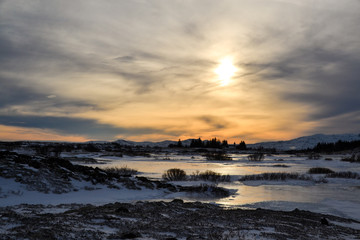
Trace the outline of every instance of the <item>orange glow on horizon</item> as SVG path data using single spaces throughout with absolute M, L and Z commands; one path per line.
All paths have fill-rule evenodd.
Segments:
M 84 142 L 93 140 L 81 136 L 61 135 L 53 131 L 49 130 L 40 129 L 32 128 L 28 128 L 16 127 L 0 125 L 0 139 L 3 141 L 53 141 L 76 142 Z

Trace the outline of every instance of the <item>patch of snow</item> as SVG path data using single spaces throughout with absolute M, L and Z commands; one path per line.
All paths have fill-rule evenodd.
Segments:
M 12 179 L 0 178 L 1 188 L 0 198 L 0 207 L 11 206 L 22 204 L 34 204 L 53 205 L 77 203 L 78 204 L 90 204 L 99 205 L 114 202 L 131 202 L 164 198 L 167 194 L 162 190 L 153 190 L 145 188 L 141 190 L 132 190 L 124 188 L 120 189 L 110 189 L 103 185 L 92 185 L 87 182 L 75 181 L 78 191 L 59 194 L 49 193 L 43 193 L 35 191 L 28 191 L 23 184 L 16 182 Z M 85 190 L 91 187 L 93 187 L 93 190 Z
M 247 144 L 248 147 L 255 148 L 263 147 L 264 148 L 274 148 L 278 150 L 299 150 L 304 149 L 311 148 L 315 147 L 318 143 L 334 143 L 340 140 L 343 141 L 351 141 L 360 140 L 360 134 L 335 134 L 331 135 L 319 134 L 314 135 L 301 137 L 294 139 L 286 141 L 264 142 L 257 143 L 253 144 Z

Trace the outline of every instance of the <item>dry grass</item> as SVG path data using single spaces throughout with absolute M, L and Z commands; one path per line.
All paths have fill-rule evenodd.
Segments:
M 138 173 L 139 172 L 135 169 L 130 168 L 126 166 L 121 166 L 123 167 L 108 167 L 103 169 L 105 172 L 110 173 L 117 174 L 121 176 L 132 176 Z
M 203 172 L 198 171 L 194 173 L 190 176 L 190 180 L 195 181 L 201 180 L 205 181 L 220 182 L 230 182 L 230 176 L 228 175 L 223 175 L 220 173 L 215 172 L 210 170 L 205 170 L 207 171 Z

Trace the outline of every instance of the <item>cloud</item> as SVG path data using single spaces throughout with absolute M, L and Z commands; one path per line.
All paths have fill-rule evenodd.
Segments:
M 258 83 L 259 88 L 270 97 L 280 99 L 277 107 L 281 108 L 281 102 L 293 103 L 300 109 L 308 108 L 304 120 L 310 122 L 318 122 L 319 127 L 322 120 L 330 124 L 327 119 L 332 118 L 340 119 L 354 127 L 350 120 L 341 116 L 350 115 L 359 110 L 360 96 L 357 92 L 360 87 L 360 82 L 358 76 L 360 76 L 360 46 L 358 25 L 360 21 L 360 15 L 353 7 L 359 7 L 359 2 L 350 1 L 345 4 L 332 2 L 328 5 L 324 4 L 317 8 L 301 7 L 299 12 L 293 16 L 294 21 L 290 21 L 273 26 L 265 25 L 260 28 L 260 34 L 256 35 L 256 31 L 252 32 L 247 46 L 251 49 L 258 48 L 257 52 L 263 50 L 266 55 L 260 59 L 252 59 L 245 63 L 237 63 L 246 70 L 243 76 L 251 78 Z M 270 45 L 274 46 L 273 51 L 268 51 Z M 324 128 L 315 128 L 311 131 L 319 131 Z M 330 121 L 334 123 L 333 128 L 339 126 L 334 121 Z M 331 132 L 331 127 L 326 130 Z
M 341 121 L 348 121 L 349 125 L 355 127 L 351 120 L 341 116 L 353 116 L 358 110 L 360 82 L 358 78 L 360 61 L 359 0 L 342 2 L 331 0 L 314 5 L 313 1 L 305 0 L 298 3 L 287 0 L 251 0 L 207 1 L 207 5 L 200 1 L 191 2 L 173 1 L 78 1 L 67 2 L 59 1 L 31 1 L 9 0 L 0 2 L 0 106 L 1 122 L 23 122 L 23 127 L 43 127 L 68 133 L 72 131 L 89 136 L 112 137 L 119 135 L 161 134 L 172 137 L 178 133 L 179 118 L 194 119 L 195 111 L 197 122 L 206 126 L 200 132 L 189 128 L 182 131 L 203 135 L 229 131 L 242 132 L 239 126 L 251 126 L 254 136 L 260 136 L 259 131 L 272 132 L 275 125 L 290 134 L 299 133 L 298 127 L 304 121 L 308 123 L 316 122 L 309 131 L 329 130 Z M 240 71 L 228 87 L 220 87 L 213 71 L 220 59 L 231 55 Z M 133 127 L 125 128 L 125 119 L 130 119 Z M 163 122 L 171 115 L 174 119 Z M 148 120 L 151 124 L 144 123 L 144 119 Z M 236 119 L 235 114 L 243 115 Z M 271 120 L 273 124 L 265 125 Z
M 314 109 L 314 112 L 309 112 L 308 120 L 318 120 L 359 110 L 360 96 L 357 89 L 360 89 L 360 82 L 358 78 L 360 75 L 360 58 L 350 55 L 344 55 L 341 50 L 337 52 L 320 49 L 298 49 L 291 53 L 285 58 L 277 62 L 268 64 L 267 68 L 273 70 L 268 73 L 259 74 L 270 80 L 274 80 L 273 84 L 282 83 L 279 93 L 280 97 L 287 101 L 296 102 L 301 104 L 305 104 Z
M 54 130 L 58 132 L 66 134 L 79 135 L 87 136 L 88 138 L 99 139 L 114 139 L 117 135 L 134 136 L 151 134 L 156 133 L 164 133 L 165 131 L 160 129 L 135 127 L 129 127 L 125 128 L 113 126 L 108 124 L 103 124 L 91 119 L 86 119 L 67 117 L 59 117 L 25 116 L 6 116 L 2 115 L 0 118 L 0 125 L 15 126 L 25 128 L 30 128 L 49 129 Z
M 360 133 L 360 111 L 355 111 L 353 112 L 347 112 L 342 114 L 338 114 L 327 118 L 322 118 L 321 121 L 317 122 L 317 129 L 316 127 L 317 132 L 315 133 L 331 133 L 335 134 L 350 133 Z M 311 134 L 314 134 L 314 131 L 310 132 L 307 133 Z
M 230 127 L 231 124 L 223 118 L 220 117 L 207 115 L 208 116 L 202 116 L 197 118 L 203 122 L 204 122 L 210 126 L 212 131 L 217 130 L 225 129 L 226 128 Z
M 0 113 L 13 114 L 48 114 L 73 114 L 80 111 L 100 109 L 99 107 L 93 104 L 82 101 L 62 97 L 54 94 L 50 94 L 44 89 L 39 88 L 35 86 L 35 88 L 31 88 L 13 78 L 3 77 L 0 76 Z
M 132 62 L 136 60 L 136 58 L 132 56 L 123 56 L 115 58 L 115 60 L 122 62 Z

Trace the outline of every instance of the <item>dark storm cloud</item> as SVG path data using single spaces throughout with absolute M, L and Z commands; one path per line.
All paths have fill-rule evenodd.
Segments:
M 12 116 L 0 115 L 0 125 L 33 128 L 50 129 L 62 133 L 76 135 L 76 134 L 89 136 L 96 139 L 105 139 L 114 138 L 118 135 L 129 135 L 133 136 L 163 132 L 161 129 L 143 128 L 126 128 L 118 127 L 107 124 L 101 124 L 94 120 L 88 119 L 75 118 L 67 117 L 52 117 L 30 116 Z

